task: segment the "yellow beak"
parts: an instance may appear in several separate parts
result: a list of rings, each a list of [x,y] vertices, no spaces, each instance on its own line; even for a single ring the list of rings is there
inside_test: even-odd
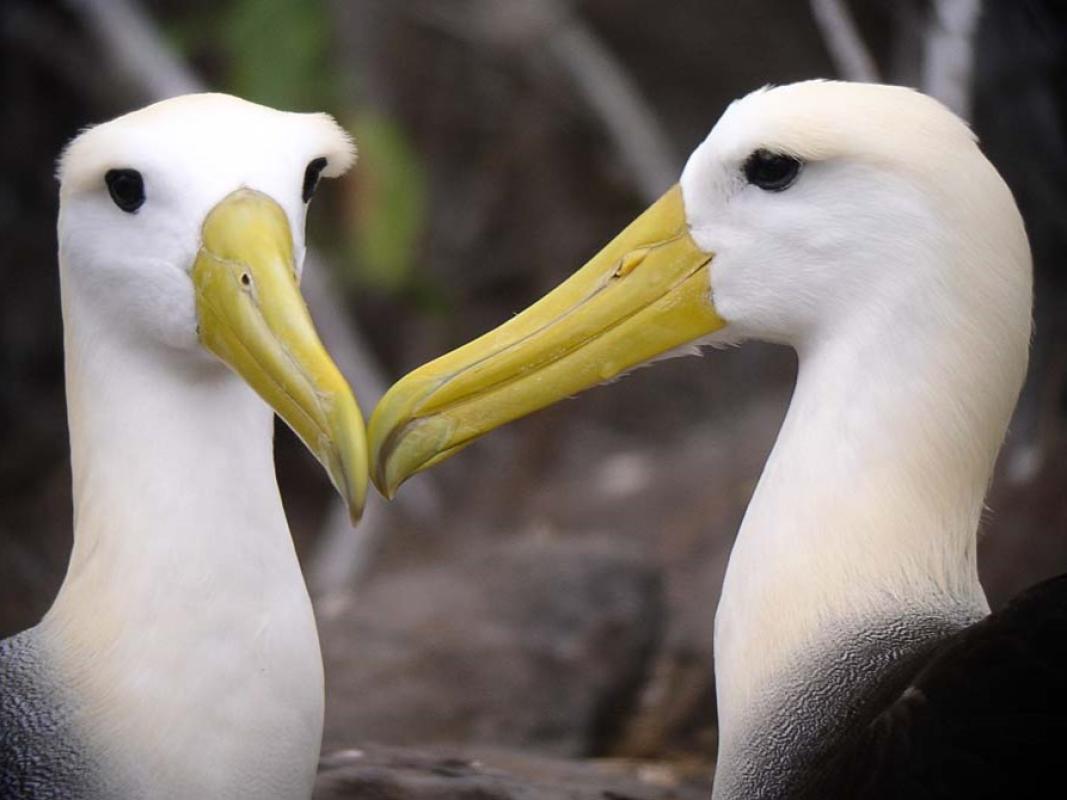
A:
[[[366,494],[368,466],[364,423],[354,395],[320,341],[299,290],[290,227],[285,213],[272,198],[248,188],[231,193],[212,209],[203,223],[202,244],[192,271],[195,288],[200,342],[236,371],[276,411],[320,461],[347,505],[353,524],[360,518]]]
[[[369,429],[374,481],[389,498],[406,478],[441,461],[492,429],[612,378],[656,356],[714,332],[725,325],[712,304],[709,268],[712,256],[702,251],[689,235],[681,189],[676,185],[570,278],[531,307],[484,336],[411,372],[391,388],[374,411]]]

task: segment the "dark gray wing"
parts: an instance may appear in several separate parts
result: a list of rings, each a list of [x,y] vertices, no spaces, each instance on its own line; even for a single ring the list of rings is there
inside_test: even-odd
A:
[[[0,800],[80,800],[101,796],[94,782],[95,770],[76,742],[69,724],[69,708],[65,707],[61,691],[49,678],[49,672],[32,629],[0,642]]]
[[[1006,608],[946,639],[918,663],[910,680],[883,707],[839,740],[826,756],[813,763],[810,778],[797,797],[932,800],[1067,796],[1062,777],[1067,759],[1067,579],[1066,575],[1043,583],[1021,595]],[[1050,787],[1061,787],[1050,796]]]

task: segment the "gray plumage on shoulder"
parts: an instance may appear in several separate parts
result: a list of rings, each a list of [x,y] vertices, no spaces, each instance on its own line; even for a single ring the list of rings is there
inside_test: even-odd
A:
[[[70,710],[61,700],[63,693],[51,678],[49,666],[44,658],[34,628],[0,641],[0,800],[77,800],[98,797],[93,768],[71,729]]]

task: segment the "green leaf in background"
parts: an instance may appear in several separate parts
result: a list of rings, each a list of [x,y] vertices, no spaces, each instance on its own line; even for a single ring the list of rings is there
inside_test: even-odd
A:
[[[384,114],[371,112],[359,115],[351,125],[359,152],[354,181],[358,186],[358,197],[353,206],[355,214],[347,227],[349,248],[354,255],[355,272],[351,277],[359,284],[388,292],[396,292],[410,287],[413,279],[413,268],[424,228],[427,201],[426,176],[420,159],[401,126]]]
[[[332,105],[336,97],[336,80],[330,65],[331,30],[326,9],[322,0],[234,0],[222,11],[217,24],[218,42],[229,62],[228,84],[231,91],[250,100],[279,108],[298,110],[315,110]]]
[[[355,116],[335,112],[350,105],[358,90],[346,97],[345,85],[357,84],[361,75],[345,75],[334,57],[334,34],[327,0],[231,0],[216,6],[193,5],[171,24],[171,35],[181,51],[220,66],[223,90],[275,108],[309,111],[332,110],[355,138],[359,154],[355,170],[323,194],[340,196],[341,202],[332,215],[323,216],[325,196],[319,201],[320,210],[311,224],[318,226],[317,241],[342,246],[348,255],[335,261],[340,277],[348,286],[375,290],[387,294],[412,293],[423,282],[414,267],[425,226],[427,199],[427,177],[421,161],[402,126],[383,110],[361,106]]]

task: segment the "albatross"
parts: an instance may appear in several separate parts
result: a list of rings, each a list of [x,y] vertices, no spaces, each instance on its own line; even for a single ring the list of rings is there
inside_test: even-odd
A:
[[[319,341],[299,291],[306,209],[320,177],[340,176],[355,160],[351,138],[326,114],[285,113],[224,95],[204,93],[167,100],[84,131],[67,147],[59,162],[60,204],[58,231],[68,416],[73,474],[74,544],[65,580],[41,623],[0,643],[0,797],[45,800],[147,798],[308,798],[315,775],[323,722],[323,673],[316,627],[277,488],[272,455],[273,411],[288,423],[320,461],[356,519],[368,484],[364,425],[354,395]]]
[[[1009,190],[963,122],[930,97],[902,87],[814,81],[759,90],[733,103],[689,159],[678,183],[562,285],[497,329],[405,376],[381,399],[368,431],[374,480],[389,495],[409,476],[446,458],[489,430],[658,358],[755,339],[791,346],[799,356],[795,392],[732,549],[715,619],[714,653],[720,733],[714,798],[936,798],[1033,796],[1042,779],[1062,785],[1059,764],[1067,739],[1067,576],[1041,584],[992,615],[976,569],[976,538],[985,494],[1026,369],[1031,328],[1031,257],[1022,220]]]

